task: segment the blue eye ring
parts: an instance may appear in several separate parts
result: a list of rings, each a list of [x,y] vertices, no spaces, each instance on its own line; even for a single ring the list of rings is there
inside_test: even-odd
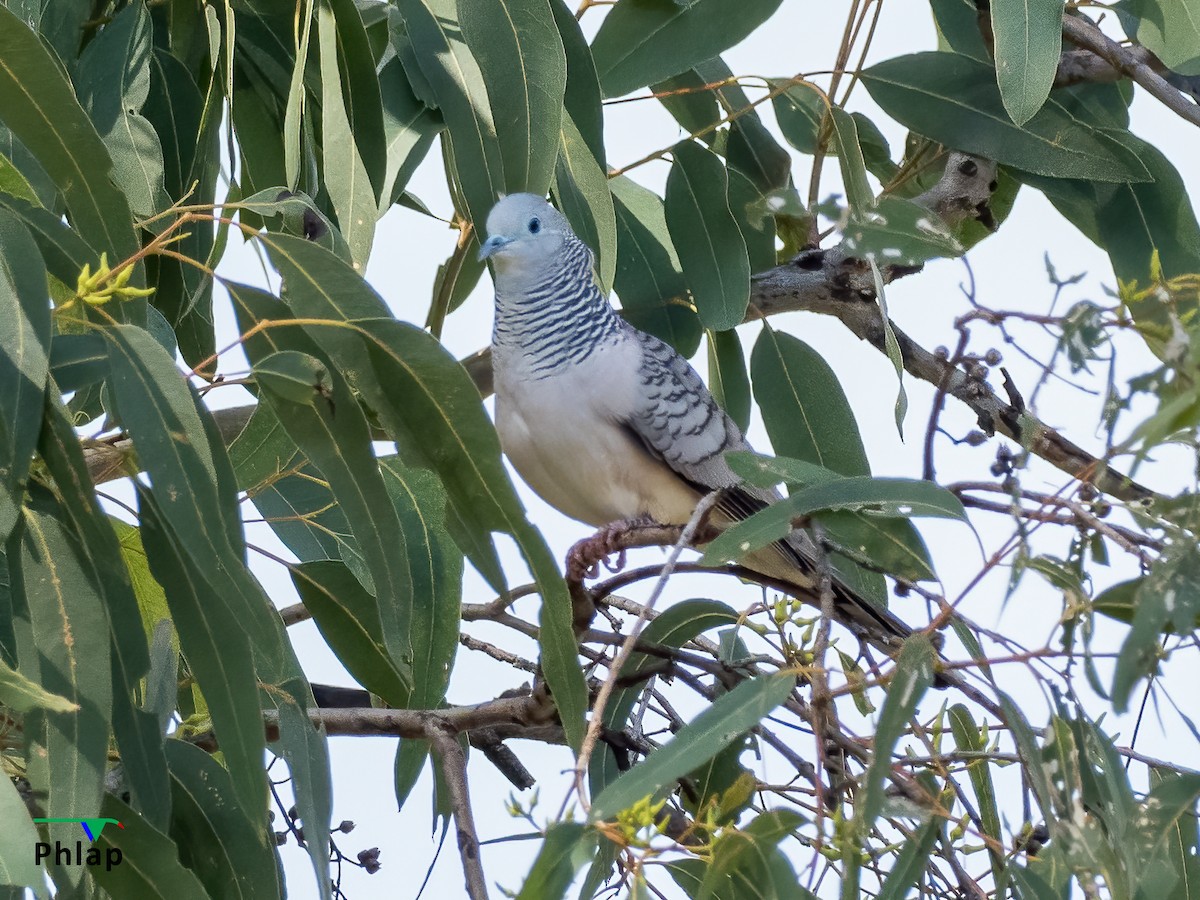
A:
[[[540,221],[536,216],[528,222],[528,231],[532,234],[537,234],[540,230]]]

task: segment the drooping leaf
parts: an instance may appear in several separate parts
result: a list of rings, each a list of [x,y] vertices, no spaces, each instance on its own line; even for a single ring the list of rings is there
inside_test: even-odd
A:
[[[750,270],[745,244],[728,205],[726,171],[714,154],[692,141],[683,141],[673,148],[674,161],[667,181],[665,210],[667,224],[700,318],[705,327],[715,330],[728,329],[742,323],[749,300]]]
[[[864,778],[861,801],[856,802],[856,819],[860,834],[865,835],[882,811],[886,773],[891,769],[893,748],[907,727],[923,694],[932,685],[937,653],[928,637],[923,634],[915,634],[904,641],[880,714],[874,738],[871,760]]]
[[[517,896],[518,900],[560,900],[572,883],[577,872],[593,855],[597,837],[596,832],[581,823],[565,822],[551,826],[547,831],[541,848]]]
[[[1064,3],[1060,0],[992,0],[991,19],[998,86],[1004,106],[1015,125],[1023,125],[1036,114],[1049,95],[1058,67],[1062,46],[1062,19]]]
[[[356,543],[365,560],[372,584],[367,586],[376,598],[384,643],[395,666],[405,679],[410,681],[414,646],[409,629],[415,597],[407,555],[395,553],[395,539],[403,537],[400,521],[391,502],[372,450],[368,423],[344,378],[315,358],[295,351],[282,351],[251,360],[258,383],[290,436],[322,473],[347,520]]]
[[[0,107],[0,119],[36,158],[63,194],[76,228],[91,245],[107,249],[112,260],[126,258],[137,249],[128,200],[109,178],[113,160],[56,63],[35,34],[7,8],[0,6]]]
[[[180,849],[170,837],[150,824],[114,796],[107,794],[101,814],[120,822],[122,827],[105,827],[93,846],[104,859],[117,850],[122,856],[120,865],[96,865],[92,873],[97,884],[111,896],[145,897],[150,900],[202,900],[209,896],[200,879],[180,862]]]
[[[48,691],[67,699],[76,709],[70,712],[31,711],[25,715],[26,775],[35,793],[46,798],[42,806],[47,817],[98,816],[103,794],[112,707],[112,691],[109,629],[102,599],[57,501],[44,490],[37,490],[24,510],[23,521],[11,535],[6,553],[15,593],[24,598],[23,622],[18,624],[18,668]],[[52,840],[76,840],[67,823],[51,823],[48,827]],[[63,870],[71,885],[78,884],[82,871]]]
[[[451,146],[456,176],[465,197],[468,213],[477,230],[482,230],[488,211],[505,188],[505,163],[483,73],[457,27],[457,12],[454,0],[400,0],[399,4],[416,64],[445,121]],[[405,61],[410,80],[417,76]]]
[[[713,396],[743,432],[748,428],[751,411],[750,383],[739,334],[733,329],[721,332],[710,332],[708,344],[709,382]]]
[[[603,136],[603,113],[601,89],[590,49],[580,26],[566,0],[550,0],[550,6],[565,53],[566,63],[566,80],[564,107],[603,170],[607,164]]]
[[[607,178],[569,114],[564,113],[561,120],[560,143],[554,181],[554,196],[576,233],[586,242],[596,255],[596,270],[602,292],[607,294],[613,284],[617,260],[617,235],[614,205]]]
[[[615,97],[682,72],[696,64],[715,56],[744,39],[773,14],[780,4],[780,0],[688,0],[682,3],[663,3],[622,0],[606,16],[592,44],[597,71],[606,97]]]
[[[338,64],[338,41],[346,39],[329,0],[318,0],[316,12],[322,99],[321,120],[324,187],[328,192],[338,219],[339,229],[349,245],[354,266],[360,271],[364,269],[371,250],[378,204],[370,176],[351,129],[349,114],[343,99],[342,74]]]
[[[51,327],[45,266],[30,234],[17,217],[0,208],[0,539],[6,539],[17,521],[30,465],[37,442],[48,375]]]
[[[614,284],[625,318],[638,328],[664,340],[687,358],[695,353],[703,333],[696,312],[690,307],[681,266],[667,227],[663,202],[658,196],[624,176],[610,179],[617,219],[617,262]]]
[[[567,61],[559,31],[550,15],[549,0],[497,0],[487,3],[458,1],[457,10],[463,38],[478,64],[486,89],[497,130],[495,138],[499,145],[504,169],[504,190],[508,193],[526,191],[542,196],[549,190],[557,156],[560,126],[565,130],[563,105],[567,79]],[[570,127],[578,137],[578,128]]]
[[[862,78],[872,97],[890,116],[918,133],[952,147],[1041,175],[1111,182],[1138,182],[1151,180],[1146,167],[1113,136],[1070,113],[1052,98],[1022,126],[1013,125],[1003,105],[992,67],[953,53],[925,52],[895,58],[865,69]]]
[[[122,187],[132,212],[141,217],[147,217],[166,208],[170,202],[165,191],[163,152],[158,132],[141,113],[150,91],[152,45],[150,16],[141,1],[130,4],[114,16],[88,45],[78,62],[74,79],[82,106],[88,113],[112,159],[114,181]]]
[[[693,770],[758,723],[786,698],[795,687],[795,678],[790,673],[747,679],[717,700],[676,733],[669,742],[651,753],[643,762],[626,772],[594,798],[590,814],[592,822],[609,819],[643,799],[672,786],[676,779]]]
[[[140,509],[143,541],[154,576],[164,588],[183,654],[206,700],[213,727],[232,780],[232,794],[246,819],[252,822],[267,805],[267,790],[262,760],[266,744],[251,645],[224,597],[209,596],[209,587],[153,501],[142,491]]]
[[[165,746],[171,777],[172,813],[170,836],[179,849],[180,860],[203,884],[208,896],[251,899],[280,894],[279,875],[272,846],[264,829],[252,825],[227,799],[234,792],[229,772],[209,754],[183,740],[169,740]]]
[[[22,889],[18,895],[24,894],[23,888],[32,888],[37,899],[45,896],[43,869],[34,861],[30,848],[36,844],[39,837],[26,806],[13,781],[8,777],[0,778],[0,814],[7,826],[0,830],[0,885],[7,885]]]

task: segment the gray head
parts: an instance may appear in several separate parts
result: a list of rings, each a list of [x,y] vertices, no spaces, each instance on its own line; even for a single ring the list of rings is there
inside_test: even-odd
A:
[[[501,199],[492,209],[487,220],[487,237],[480,250],[480,259],[490,259],[497,273],[504,276],[518,278],[536,276],[560,257],[564,245],[575,238],[567,219],[544,199],[530,193],[516,193]]]

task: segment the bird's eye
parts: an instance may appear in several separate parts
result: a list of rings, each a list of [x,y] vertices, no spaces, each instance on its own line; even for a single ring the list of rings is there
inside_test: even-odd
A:
[[[540,221],[536,216],[528,222],[528,231],[532,234],[537,234],[540,230]]]

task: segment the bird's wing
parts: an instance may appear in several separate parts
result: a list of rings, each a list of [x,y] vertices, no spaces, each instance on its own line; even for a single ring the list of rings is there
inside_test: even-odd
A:
[[[644,388],[625,426],[644,448],[702,494],[720,488],[724,490],[716,509],[732,521],[743,520],[781,497],[778,492],[742,484],[723,457],[726,452],[752,449],[735,423],[723,411],[691,365],[671,347],[655,337],[627,326],[628,337],[639,342],[643,352],[639,375]],[[835,578],[833,588],[840,619],[863,637],[886,649],[893,649],[911,630],[885,609],[858,596]],[[745,561],[751,568],[808,590],[815,586],[816,549],[805,532],[793,532],[787,539]]]
[[[739,428],[720,407],[691,365],[670,346],[653,336],[627,325],[627,335],[641,348],[640,382],[642,388],[626,425],[648,452],[668,465],[676,474],[703,493],[719,488],[738,489],[739,480],[725,461],[724,454],[730,451],[750,449]],[[773,496],[768,493],[759,500],[768,502]]]

